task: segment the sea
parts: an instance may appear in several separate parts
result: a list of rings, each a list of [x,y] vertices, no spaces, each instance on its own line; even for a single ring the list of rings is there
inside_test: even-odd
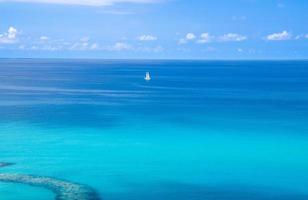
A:
[[[225,60],[118,60],[72,59],[0,59],[0,162],[8,162],[15,165],[0,168],[0,174],[23,174],[54,178],[84,185],[93,188],[102,200],[300,200],[308,200],[308,60],[249,60],[245,61]],[[0,200],[51,200],[56,198],[54,191],[16,182],[0,182]],[[150,72],[151,80],[144,80],[146,72]]]

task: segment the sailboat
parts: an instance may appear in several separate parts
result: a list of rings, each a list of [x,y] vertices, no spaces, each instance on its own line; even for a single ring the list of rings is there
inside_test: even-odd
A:
[[[146,72],[146,74],[144,78],[146,81],[150,81],[151,80],[150,73],[148,72]]]

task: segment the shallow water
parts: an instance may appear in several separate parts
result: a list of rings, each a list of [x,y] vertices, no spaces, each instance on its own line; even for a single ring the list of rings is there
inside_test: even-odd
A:
[[[50,191],[43,189],[25,185],[8,183],[0,183],[1,199],[10,200],[14,200],[19,199],[17,200],[27,199],[31,199],[48,200],[52,200],[54,199],[54,195]]]
[[[0,161],[17,163],[15,165],[0,169],[0,173],[20,173],[54,177],[88,185],[98,191],[102,198],[107,200],[130,199],[174,199],[181,200],[222,199],[308,199],[308,128],[306,124],[308,120],[308,61],[302,61],[118,61],[86,60],[14,60],[2,59],[0,63]],[[33,188],[11,184],[4,186],[1,182],[0,193],[1,199],[17,200],[21,199],[30,200],[37,194],[43,199],[53,199],[53,194],[38,188]],[[12,191],[19,188],[23,191],[23,198],[12,196]],[[147,70],[151,72],[152,80],[147,82],[142,78]]]

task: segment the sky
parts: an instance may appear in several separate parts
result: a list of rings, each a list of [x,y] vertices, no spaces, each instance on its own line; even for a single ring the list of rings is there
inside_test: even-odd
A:
[[[308,0],[167,0],[0,0],[0,58],[93,58],[116,59],[308,59]]]

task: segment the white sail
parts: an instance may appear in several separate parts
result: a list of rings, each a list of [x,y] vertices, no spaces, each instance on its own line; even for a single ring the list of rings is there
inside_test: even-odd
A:
[[[144,79],[148,81],[151,80],[150,73],[148,72],[146,72],[146,74],[144,78]]]

